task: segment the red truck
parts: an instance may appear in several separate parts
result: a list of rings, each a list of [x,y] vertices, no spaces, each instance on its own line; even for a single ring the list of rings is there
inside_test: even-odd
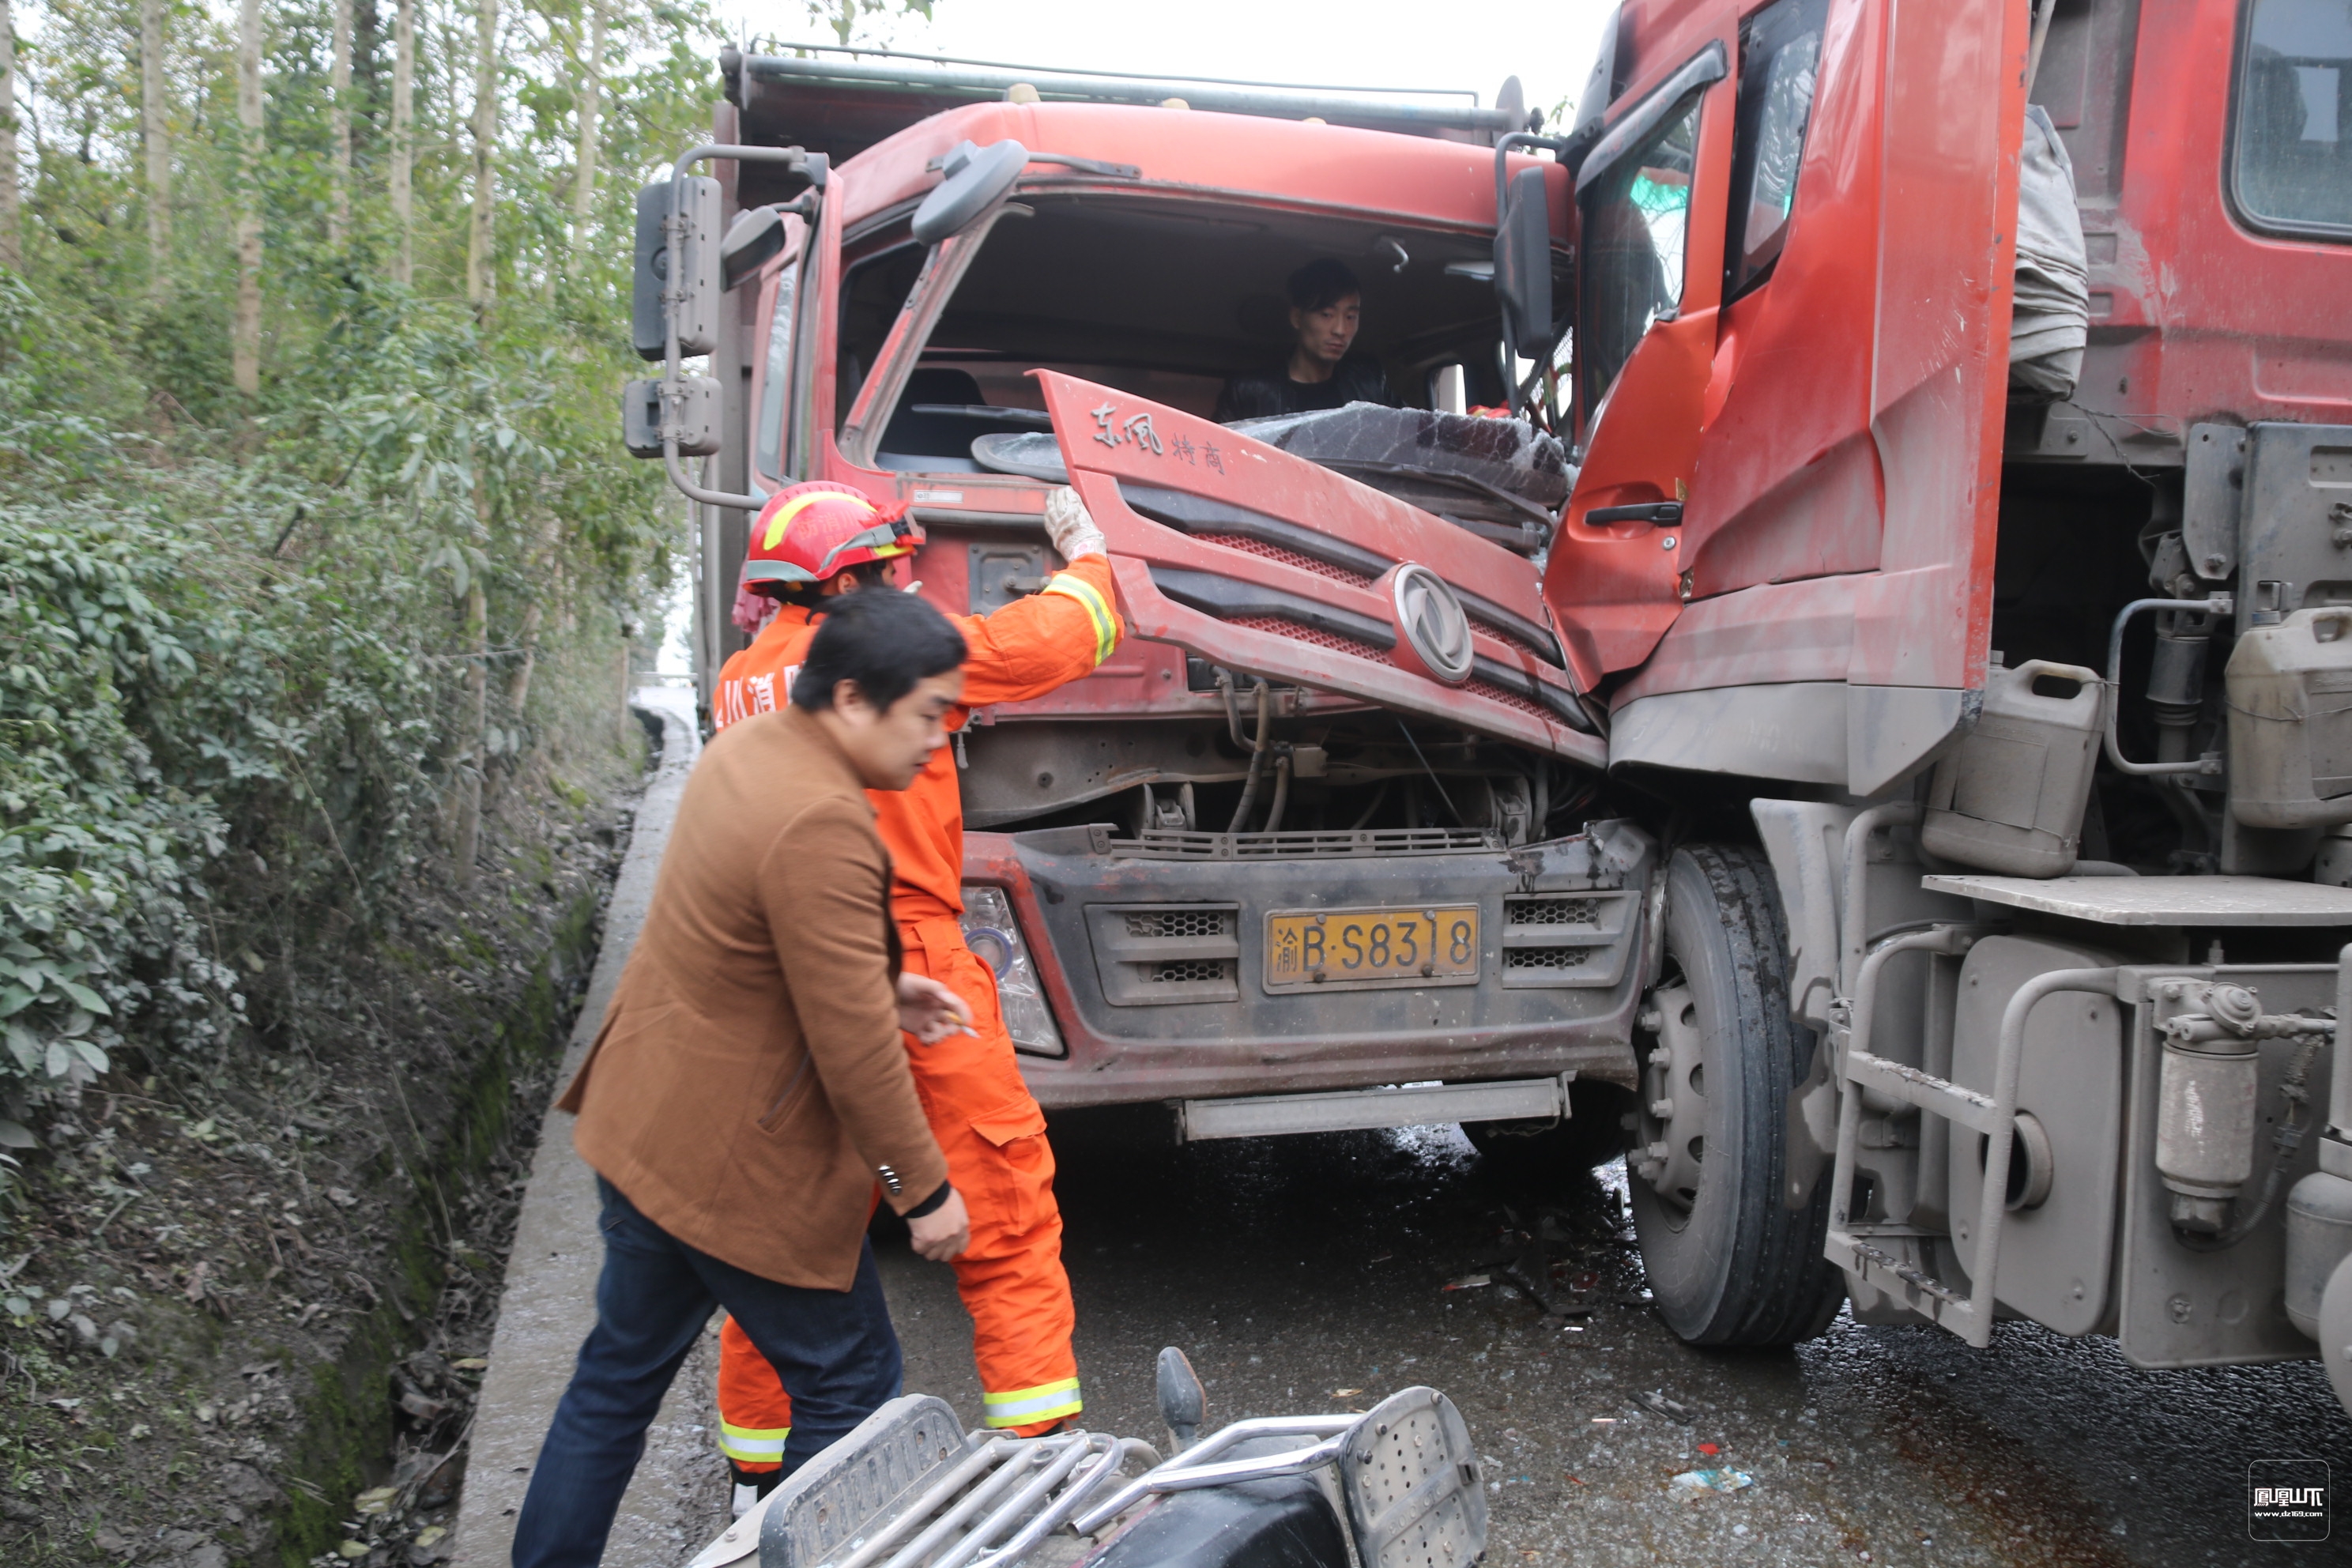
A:
[[[1050,1106],[1171,1100],[1189,1137],[1444,1120],[1545,1135],[1570,1159],[1625,1150],[1644,1263],[1663,1317],[1695,1343],[1781,1344],[1816,1333],[1846,1300],[1865,1321],[1937,1321],[1981,1346],[2001,1315],[2116,1339],[2150,1367],[2320,1356],[2352,1405],[2352,1072],[2335,1073],[2352,975],[2352,19],[2340,0],[1630,0],[1568,124],[1502,110],[821,58],[731,58],[716,136],[642,202],[639,346],[667,367],[628,396],[632,449],[661,457],[705,503],[704,631],[740,556],[725,511],[793,477],[835,477],[908,497],[929,531],[924,592],[974,609],[1035,584],[1050,564],[1035,519],[1049,484],[1074,483],[1108,535],[1133,638],[1104,670],[1046,702],[990,713],[964,740],[973,939],[994,948],[1038,1098]],[[1275,279],[1325,254],[1363,276],[1366,345],[1398,404],[1231,428],[1209,418],[1222,379],[1267,358]],[[716,349],[708,386],[682,374],[681,354]]]

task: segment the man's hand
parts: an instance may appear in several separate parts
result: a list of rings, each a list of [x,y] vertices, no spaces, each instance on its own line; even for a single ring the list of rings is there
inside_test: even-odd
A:
[[[947,1262],[965,1251],[970,1242],[970,1221],[961,1194],[951,1190],[943,1205],[930,1214],[908,1220],[914,1252],[927,1260]]]
[[[933,1045],[957,1033],[977,1036],[970,1008],[955,992],[930,977],[903,972],[898,980],[900,1027],[925,1045]]]
[[[1066,563],[1084,556],[1107,554],[1107,542],[1075,489],[1063,485],[1048,494],[1043,520],[1050,540]]]

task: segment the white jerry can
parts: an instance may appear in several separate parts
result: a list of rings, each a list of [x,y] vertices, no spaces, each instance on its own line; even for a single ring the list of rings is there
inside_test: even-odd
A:
[[[2251,827],[2297,828],[2352,822],[2352,605],[2297,610],[2275,624],[2252,626],[2240,636],[2226,668],[2231,803],[2238,821]]]
[[[2104,688],[2099,675],[2086,668],[2034,659],[2013,668],[1989,667],[1982,710],[1974,729],[1935,767],[1920,833],[1922,847],[1932,854],[1977,869],[2034,879],[2058,878],[2072,869],[2077,858],[2082,822],[2087,806],[2103,721]]]

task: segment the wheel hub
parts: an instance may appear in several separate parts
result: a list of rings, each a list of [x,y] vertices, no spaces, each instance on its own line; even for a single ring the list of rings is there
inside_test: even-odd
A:
[[[1666,1203],[1685,1212],[1696,1202],[1701,1176],[1706,1108],[1696,1000],[1689,987],[1680,982],[1653,990],[1638,1023],[1652,1039],[1643,1075],[1642,1105],[1637,1114],[1638,1144],[1628,1158],[1633,1173],[1651,1185]]]

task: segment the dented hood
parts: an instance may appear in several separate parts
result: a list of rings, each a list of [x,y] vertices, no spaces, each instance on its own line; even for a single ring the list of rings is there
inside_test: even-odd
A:
[[[1607,752],[1565,666],[1531,561],[1465,528],[1234,429],[1063,373],[1037,371],[1065,468],[1108,541],[1124,613],[1139,636],[1178,645],[1216,665],[1448,723],[1599,768]]]

